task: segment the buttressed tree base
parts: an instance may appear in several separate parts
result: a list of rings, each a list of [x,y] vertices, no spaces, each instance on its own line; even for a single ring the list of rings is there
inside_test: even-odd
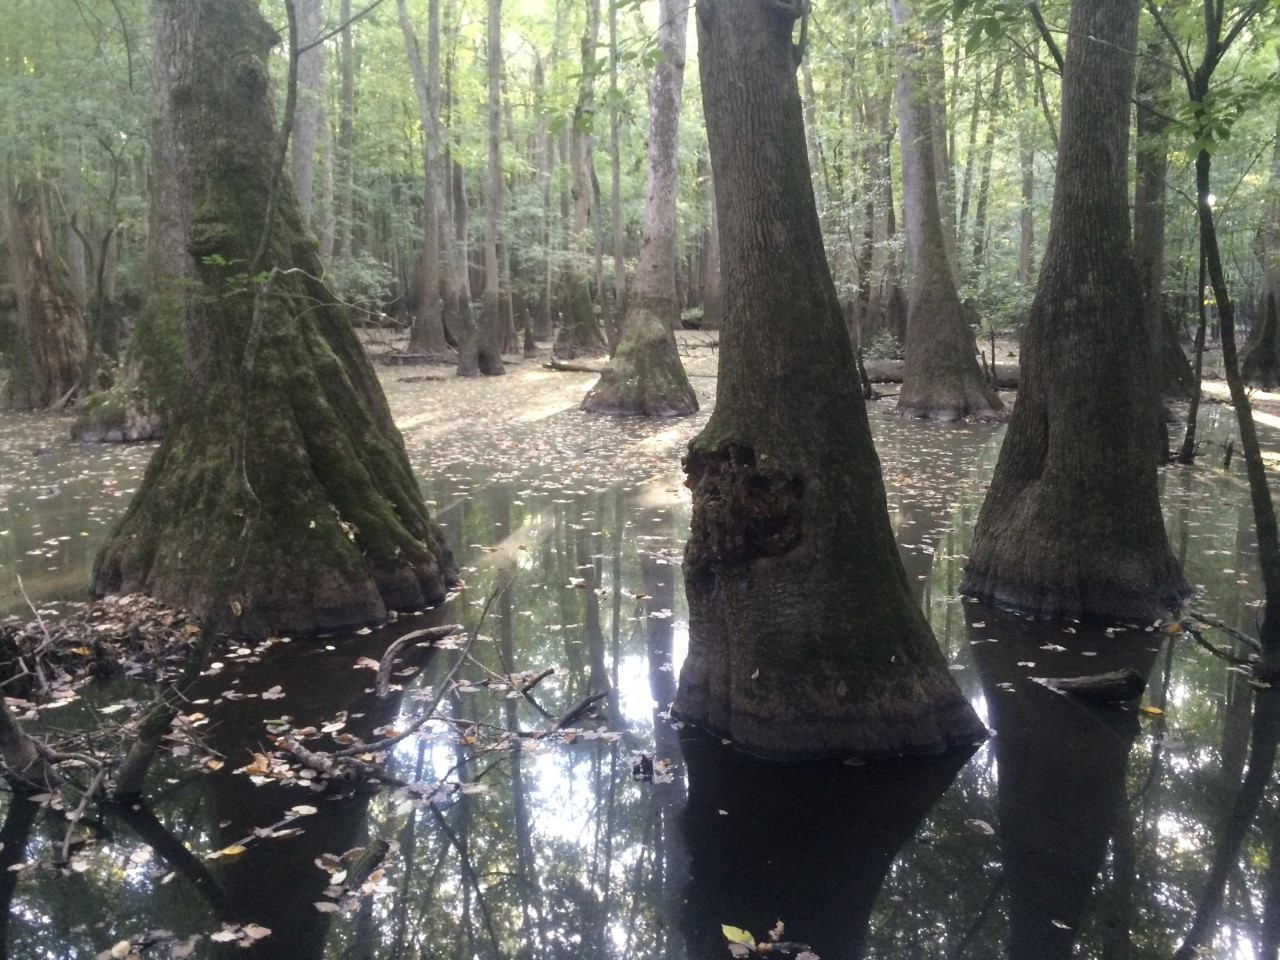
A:
[[[823,249],[809,173],[792,38],[803,4],[761,0],[699,0],[696,10],[703,87],[720,227],[725,298],[717,406],[705,429],[691,444],[685,465],[693,500],[692,528],[684,562],[690,611],[690,650],[681,674],[675,709],[679,716],[761,755],[778,758],[861,757],[932,753],[982,740],[987,732],[955,684],[921,611],[912,598],[890,527],[883,482],[860,391],[851,347]]]

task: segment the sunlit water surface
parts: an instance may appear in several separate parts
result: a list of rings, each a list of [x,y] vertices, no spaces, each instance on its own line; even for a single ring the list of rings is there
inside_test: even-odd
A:
[[[961,600],[956,594],[968,542],[1004,428],[904,423],[870,407],[903,562],[957,679],[995,735],[972,755],[853,766],[759,764],[687,735],[665,719],[688,638],[679,560],[690,513],[678,453],[706,416],[670,424],[585,417],[573,408],[591,377],[522,372],[535,404],[479,381],[418,386],[385,379],[412,458],[462,568],[467,587],[449,605],[359,636],[279,641],[226,654],[193,698],[201,735],[226,765],[214,772],[200,751],[166,758],[153,769],[148,807],[87,810],[63,864],[66,813],[4,798],[0,882],[9,957],[91,958],[153,930],[173,933],[143,956],[185,955],[307,958],[730,957],[725,923],[763,940],[780,919],[783,941],[808,944],[819,957],[1170,957],[1189,927],[1247,765],[1254,696],[1244,677],[1201,649],[1157,633],[1029,623]],[[28,601],[51,616],[82,597],[94,551],[140,481],[151,447],[82,448],[59,441],[65,423],[17,415],[0,421],[0,612],[29,619]],[[372,661],[406,630],[458,620],[479,635],[433,722],[396,747],[384,771],[393,784],[344,796],[242,772],[276,732],[312,726],[330,731],[310,745],[407,726],[427,705],[463,651],[455,646],[410,658],[387,701],[374,696]],[[1161,471],[1169,538],[1200,593],[1195,604],[1254,632],[1260,588],[1242,473],[1221,470],[1213,447],[1195,467]],[[1210,946],[1215,957],[1273,956],[1280,936],[1280,820],[1269,780],[1259,814],[1231,862]],[[1101,672],[1129,665],[1150,678],[1143,708],[1089,705],[1054,693],[1030,679]],[[335,858],[382,839],[391,849],[363,895],[334,896]],[[91,721],[94,693],[42,719],[64,729]],[[1231,434],[1230,411],[1210,406],[1201,429],[1213,443]],[[597,713],[555,727],[566,711],[598,693]],[[451,412],[486,396],[487,416],[456,422]],[[316,810],[285,825],[287,836],[260,835],[299,806]],[[109,709],[132,691],[110,690],[96,704]]]

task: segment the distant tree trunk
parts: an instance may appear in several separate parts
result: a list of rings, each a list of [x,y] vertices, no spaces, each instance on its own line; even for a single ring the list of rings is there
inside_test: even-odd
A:
[[[181,399],[185,345],[184,317],[191,292],[192,260],[185,247],[190,226],[192,197],[185,190],[190,181],[189,158],[180,148],[171,102],[183,55],[183,39],[173,34],[177,24],[166,15],[166,6],[155,2],[150,9],[152,55],[151,66],[152,85],[151,160],[147,244],[145,261],[147,298],[136,322],[126,364],[128,379],[135,379],[142,387],[158,426],[167,420]]]
[[[505,375],[501,351],[506,326],[502,309],[501,265],[499,255],[499,225],[503,203],[501,83],[502,58],[501,39],[501,0],[487,0],[488,158],[485,195],[486,210],[484,255],[485,279],[482,316],[477,336],[478,360],[481,373],[488,375]]]
[[[416,312],[410,334],[410,352],[440,357],[449,353],[445,337],[441,297],[441,242],[439,197],[440,167],[439,84],[440,64],[440,0],[428,0],[428,52],[426,65],[422,59],[421,48],[404,0],[396,1],[418,104],[424,139],[423,244]]]
[[[1164,396],[1189,397],[1191,369],[1179,343],[1175,327],[1166,313],[1164,300],[1165,246],[1165,199],[1168,164],[1168,118],[1159,107],[1159,98],[1170,90],[1171,72],[1162,59],[1162,40],[1155,32],[1146,42],[1137,70],[1134,223],[1134,253],[1144,299],[1144,312],[1152,349],[1151,362],[1156,390]]]
[[[1167,543],[1157,488],[1157,398],[1149,375],[1150,357],[1140,284],[1133,261],[1127,210],[1127,145],[1139,0],[1073,0],[1063,82],[1063,120],[1048,246],[1022,351],[1019,396],[975,532],[962,592],[1036,616],[1150,622],[1190,592]]]
[[[658,47],[661,56],[655,63],[649,96],[648,193],[641,251],[632,303],[623,322],[620,341],[608,368],[584,398],[581,408],[594,412],[621,415],[682,416],[698,411],[698,401],[681,362],[673,332],[681,314],[676,287],[676,218],[678,183],[678,141],[680,100],[684,74],[688,0],[660,0]]]
[[[552,224],[552,177],[554,166],[554,138],[550,133],[546,115],[545,65],[540,55],[535,62],[534,81],[535,102],[538,107],[537,135],[538,153],[538,175],[542,196],[539,225],[539,235],[542,245],[541,277],[539,302],[533,320],[532,335],[537,340],[548,341],[553,335],[552,315],[554,299],[553,293]]]
[[[691,444],[685,464],[693,499],[693,519],[684,565],[690,612],[690,649],[680,677],[676,713],[752,752],[777,757],[839,757],[928,753],[981,740],[986,732],[957,688],[907,583],[890,528],[882,479],[854,369],[854,359],[825,255],[810,181],[792,35],[805,4],[795,0],[698,0],[696,9],[702,86],[723,244],[726,321],[721,336],[719,398],[708,425]]]
[[[70,286],[66,265],[57,253],[38,188],[31,180],[9,185],[6,191],[10,269],[17,308],[18,327],[11,373],[3,399],[8,406],[19,409],[40,409],[61,408],[75,393],[87,389],[83,379],[87,345],[84,319]]]
[[[972,194],[972,185],[977,155],[976,149],[978,122],[980,117],[982,101],[981,91],[982,81],[982,64],[979,59],[973,65],[974,79],[972,101],[970,108],[964,173],[962,179],[961,196],[957,221],[957,238],[960,245],[964,245]]]
[[[565,273],[565,312],[555,345],[557,355],[571,358],[581,353],[599,353],[605,348],[605,341],[592,298],[589,281],[593,245],[590,231],[594,182],[591,123],[597,43],[600,23],[600,0],[587,0],[587,22],[581,41],[581,74],[578,97],[568,135],[571,170],[572,226],[569,261]]]
[[[1258,250],[1262,275],[1260,306],[1261,321],[1256,321],[1248,343],[1241,357],[1240,369],[1244,382],[1250,386],[1271,389],[1280,384],[1280,331],[1277,327],[1276,310],[1280,305],[1280,129],[1274,150],[1270,189],[1273,193],[1258,230],[1259,245]]]
[[[335,151],[334,135],[327,107],[322,114],[320,147],[323,165],[323,175],[321,189],[321,208],[318,216],[314,217],[314,228],[319,241],[319,252],[323,263],[328,264],[333,256],[335,241],[336,220],[335,205]]]
[[[335,203],[335,236],[333,250],[335,256],[351,257],[355,252],[352,248],[354,208],[355,86],[355,54],[352,30],[352,0],[341,0],[340,8],[341,28],[341,82],[339,108],[339,127],[336,162],[337,195]]]
[[[417,609],[441,600],[455,573],[450,551],[427,512],[373,369],[343,307],[321,282],[315,246],[302,224],[287,174],[269,88],[268,54],[277,36],[251,0],[157,1],[179,45],[171,103],[178,150],[188,158],[184,193],[198,198],[186,242],[199,292],[188,304],[185,393],[168,432],[127,512],[95,561],[94,593],[139,591],[198,613],[210,628],[248,636],[340,629],[382,619],[390,609]],[[273,271],[267,283],[246,285],[240,274]]]
[[[89,301],[89,281],[84,238],[75,223],[81,218],[81,195],[82,179],[81,174],[82,152],[78,144],[70,153],[65,163],[62,190],[62,199],[68,219],[64,232],[69,285],[77,303],[82,311],[87,309]]]
[[[1255,321],[1257,334],[1251,338],[1248,346],[1242,353],[1240,368],[1243,382],[1250,386],[1270,391],[1280,386],[1280,321],[1277,317],[1277,306],[1275,293],[1267,290],[1262,311],[1262,317]]]
[[[469,208],[462,167],[456,160],[450,158],[447,162],[453,215],[452,220],[453,236],[446,242],[451,255],[446,258],[448,269],[446,284],[448,289],[446,309],[446,327],[456,341],[458,354],[457,376],[477,376],[481,374],[479,355],[479,335],[472,306],[472,293],[468,247]]]
[[[993,416],[1003,409],[1003,404],[984,377],[977,363],[974,335],[966,322],[955,283],[941,216],[936,176],[931,113],[925,95],[928,83],[917,43],[903,41],[897,88],[900,148],[903,159],[903,197],[911,275],[905,347],[904,380],[896,410],[900,415],[943,420]],[[901,27],[910,17],[905,0],[890,0],[894,21]]]
[[[612,2],[609,8],[610,95],[611,220],[611,231],[613,259],[614,310],[619,323],[623,322],[627,312],[626,291],[625,238],[622,225],[621,174],[621,163],[618,80],[618,7]],[[687,22],[687,10],[679,16]],[[659,37],[663,25],[660,18]],[[683,49],[679,55],[683,63]]]
[[[984,266],[986,239],[987,217],[994,149],[1001,110],[1001,99],[1003,72],[1003,63],[999,63],[995,71],[989,103],[989,117],[983,145],[979,187],[975,212],[972,251],[972,277],[976,281]]]
[[[1034,129],[1022,110],[1019,121],[1018,138],[1021,207],[1019,218],[1018,282],[1025,286],[1031,284],[1035,268],[1034,207],[1035,168],[1034,163]],[[1026,79],[1026,61],[1021,55],[1014,60],[1015,91],[1019,105],[1025,103],[1027,94]]]
[[[324,31],[324,0],[296,0],[299,46],[309,48],[299,54],[297,68],[299,92],[295,114],[292,144],[292,175],[303,222],[314,230],[313,201],[317,138],[326,99],[326,68],[323,44],[320,39]]]
[[[929,119],[929,141],[934,163],[934,179],[945,250],[955,283],[959,279],[956,243],[956,214],[954,173],[948,143],[947,90],[945,72],[945,58],[941,32],[930,26],[925,43],[921,45],[917,91],[923,91]]]

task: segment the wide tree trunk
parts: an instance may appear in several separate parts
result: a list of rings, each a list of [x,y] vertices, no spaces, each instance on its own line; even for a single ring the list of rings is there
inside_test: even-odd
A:
[[[1190,592],[1168,547],[1157,490],[1158,401],[1150,375],[1150,351],[1139,280],[1134,266],[1127,211],[1128,128],[1139,0],[1074,0],[1063,84],[1063,118],[1052,215],[1046,254],[1022,350],[1020,393],[975,533],[962,592],[1036,616],[1151,621]]]
[[[954,683],[920,608],[913,602],[889,524],[884,488],[835,288],[826,261],[808,167],[792,37],[802,0],[699,0],[697,7],[701,78],[720,221],[726,306],[719,367],[719,399],[708,425],[692,443],[685,463],[694,516],[684,564],[690,611],[690,649],[681,674],[676,709],[680,716],[757,753],[778,757],[845,757],[927,753],[980,740],[986,731]]]
[[[12,368],[3,399],[7,406],[19,409],[44,409],[61,407],[75,392],[88,386],[82,382],[87,346],[84,318],[73,293],[65,264],[56,250],[40,193],[33,181],[24,180],[6,189],[10,269],[17,310],[17,336],[11,361]]]
[[[278,39],[251,0],[155,0],[179,47],[171,105],[179,149],[191,160],[185,187],[194,204],[187,242],[199,291],[188,303],[185,390],[170,430],[121,522],[95,561],[94,593],[141,591],[198,613],[222,629],[250,636],[339,629],[382,619],[390,609],[414,609],[440,601],[455,573],[451,555],[427,511],[372,367],[353,331],[347,311],[318,279],[321,269],[313,239],[302,225],[290,180],[276,167],[281,160],[268,80],[268,52]],[[273,271],[265,284],[251,274]]]
[[[633,294],[623,322],[619,343],[610,364],[582,401],[583,410],[614,415],[683,416],[698,411],[698,400],[681,363],[674,335],[681,311],[676,288],[676,222],[678,179],[678,137],[681,92],[683,85],[688,6],[687,0],[660,0],[658,50],[662,55],[655,64],[649,95],[648,192],[641,252]]]
[[[931,109],[926,95],[929,85],[920,44],[907,39],[903,43],[897,90],[904,205],[911,277],[906,328],[904,382],[896,409],[900,415],[943,420],[995,416],[1004,405],[983,376],[976,358],[977,350],[973,332],[967,325],[957,290],[939,203]],[[911,18],[904,0],[890,0],[894,21],[901,27]]]

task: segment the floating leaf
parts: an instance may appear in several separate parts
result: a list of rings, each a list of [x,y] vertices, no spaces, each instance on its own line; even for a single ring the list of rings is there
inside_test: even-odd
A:
[[[1152,706],[1144,706],[1139,709],[1141,713],[1152,716],[1164,716],[1164,710],[1158,707]]]
[[[995,830],[988,822],[978,819],[966,819],[963,824],[973,832],[986,836],[990,836],[994,834]]]
[[[748,931],[726,924],[722,924],[722,933],[730,942],[745,945],[749,951],[754,949],[756,942],[754,937]]]
[[[333,913],[340,912],[341,909],[339,905],[331,901],[318,901],[313,903],[313,905],[317,911],[324,913]]]

